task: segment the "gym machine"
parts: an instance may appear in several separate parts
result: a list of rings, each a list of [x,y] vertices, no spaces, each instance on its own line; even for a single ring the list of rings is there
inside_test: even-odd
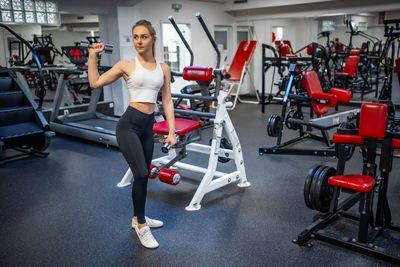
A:
[[[265,147],[259,148],[259,155],[270,154],[286,154],[303,155],[326,156],[336,156],[335,152],[332,148],[332,144],[328,134],[328,130],[338,126],[342,123],[347,123],[352,116],[359,110],[357,109],[351,110],[321,117],[329,111],[328,107],[336,107],[338,102],[346,103],[350,101],[352,92],[338,88],[331,88],[330,93],[323,93],[317,73],[313,70],[304,70],[305,64],[298,62],[294,63],[292,62],[289,67],[289,75],[286,84],[286,89],[282,101],[282,108],[281,115],[273,115],[268,119],[267,126],[267,132],[269,136],[277,138],[276,145],[272,147]],[[313,149],[289,148],[287,147],[307,138],[311,138],[325,143],[327,149]],[[289,129],[299,131],[299,137],[287,141],[282,144],[282,139],[285,125]],[[316,114],[319,118],[312,118],[308,121],[304,120],[304,116],[302,110],[303,103],[310,105],[310,111],[311,115]],[[318,129],[322,135],[316,135],[312,132],[312,128]],[[288,113],[286,108],[295,106],[298,109],[291,109]],[[296,93],[291,93],[294,86]]]
[[[333,136],[333,140],[336,145],[338,152],[337,168],[319,165],[312,168],[308,173],[304,186],[304,199],[307,207],[320,212],[317,219],[296,237],[298,238],[292,241],[300,246],[313,247],[311,240],[317,240],[398,265],[400,264],[400,258],[398,254],[398,244],[394,235],[399,236],[400,232],[400,226],[393,224],[388,198],[389,174],[392,169],[393,153],[394,149],[400,149],[400,142],[399,123],[395,118],[393,104],[389,103],[366,103],[362,105],[357,128],[339,131]],[[345,174],[346,150],[349,146],[360,146],[363,155],[362,174]],[[349,210],[359,202],[358,215]],[[358,225],[358,233],[356,237],[351,236],[357,223]],[[380,155],[379,166],[376,162],[377,155]],[[393,249],[387,245],[397,247]]]
[[[60,110],[65,93],[69,96],[66,86],[68,77],[72,75],[82,75],[86,68],[59,68],[54,70],[58,78],[58,83],[51,115],[49,120],[51,129],[56,132],[104,144],[118,147],[115,131],[119,118],[111,116],[108,116],[97,111],[97,109],[102,91],[103,88],[96,88],[92,90],[89,103],[81,105],[86,107],[83,112],[69,113],[70,108],[64,108],[61,114]],[[70,58],[72,62],[78,65],[83,60],[87,60],[87,57],[74,57],[73,54]],[[110,67],[104,66],[99,66],[99,72],[104,72],[110,69]],[[107,45],[107,53],[112,53],[112,45]],[[110,108],[113,108],[114,102],[109,103]],[[84,41],[83,46],[89,46]],[[84,80],[87,84],[87,79]],[[76,107],[80,105],[75,105],[74,108]]]

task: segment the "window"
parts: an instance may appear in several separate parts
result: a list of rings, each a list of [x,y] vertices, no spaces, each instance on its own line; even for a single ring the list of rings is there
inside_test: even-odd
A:
[[[275,35],[276,41],[277,41],[285,39],[286,34],[286,30],[285,27],[279,26],[273,26],[272,29],[272,31]]]
[[[59,24],[59,16],[57,4],[55,1],[31,0],[0,0],[0,21],[4,23],[33,24],[51,24],[55,25]]]
[[[165,63],[174,71],[182,71],[184,67],[190,65],[190,54],[186,48],[183,42],[180,38],[178,34],[170,23],[162,23],[163,47],[163,58]],[[190,29],[188,24],[177,24],[184,37],[189,45],[191,42]]]

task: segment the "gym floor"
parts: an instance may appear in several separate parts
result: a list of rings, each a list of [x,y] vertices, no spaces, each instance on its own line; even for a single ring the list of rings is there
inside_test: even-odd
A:
[[[160,244],[159,249],[151,250],[142,247],[130,225],[132,216],[131,187],[120,188],[116,186],[128,167],[119,150],[61,135],[54,138],[48,150],[51,154],[46,159],[30,158],[13,162],[0,169],[0,266],[253,266],[384,266],[383,262],[318,242],[311,249],[300,247],[290,242],[311,223],[318,213],[305,207],[303,199],[303,187],[306,174],[313,165],[320,164],[336,167],[336,159],[305,156],[271,155],[258,156],[258,147],[275,145],[275,138],[267,137],[266,120],[270,115],[280,113],[281,105],[266,105],[266,114],[261,114],[259,105],[240,104],[230,113],[243,148],[247,176],[252,185],[248,188],[239,188],[232,184],[206,195],[202,203],[202,209],[194,212],[184,211],[191,199],[202,176],[186,171],[180,185],[172,186],[153,180],[149,181],[147,208],[147,215],[164,221],[165,226],[152,232]],[[394,222],[400,222],[400,203],[399,158],[394,160],[388,194]],[[345,169],[347,173],[361,171],[361,155],[357,150]],[[190,154],[184,161],[206,167],[208,157]],[[357,225],[342,225],[333,227],[337,229],[352,230],[355,235]],[[324,146],[313,141],[307,141],[300,145],[306,147]],[[226,164],[218,163],[221,170],[233,169],[232,161]],[[210,130],[203,132],[203,142],[207,143],[210,137]],[[154,157],[161,156],[160,145],[156,143]],[[400,237],[392,236],[392,242],[400,247]],[[297,134],[286,129],[285,136]],[[399,253],[400,249],[391,248]]]

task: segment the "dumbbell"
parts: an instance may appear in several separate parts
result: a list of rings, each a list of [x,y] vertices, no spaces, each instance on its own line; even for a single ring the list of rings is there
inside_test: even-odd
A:
[[[151,164],[149,176],[147,176],[151,179],[155,179],[158,175],[159,180],[164,183],[166,183],[172,185],[176,185],[180,182],[181,178],[181,174],[179,171],[166,168],[164,168],[160,170],[158,166]]]
[[[104,52],[108,54],[112,54],[113,50],[113,47],[115,47],[111,44],[105,44],[105,47]],[[81,47],[92,48],[92,45],[88,42],[90,41],[86,41],[84,40],[80,42],[80,45]]]
[[[161,149],[162,152],[164,153],[168,153],[171,147],[170,144],[166,143],[164,143]],[[179,135],[178,137],[175,133],[175,136],[177,140],[178,143],[179,141]]]

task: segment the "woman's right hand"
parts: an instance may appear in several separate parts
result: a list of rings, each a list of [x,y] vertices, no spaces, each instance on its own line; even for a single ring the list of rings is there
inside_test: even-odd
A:
[[[103,43],[94,43],[90,46],[93,46],[89,49],[89,53],[91,54],[95,54],[98,55],[100,53],[104,51],[105,47]]]

